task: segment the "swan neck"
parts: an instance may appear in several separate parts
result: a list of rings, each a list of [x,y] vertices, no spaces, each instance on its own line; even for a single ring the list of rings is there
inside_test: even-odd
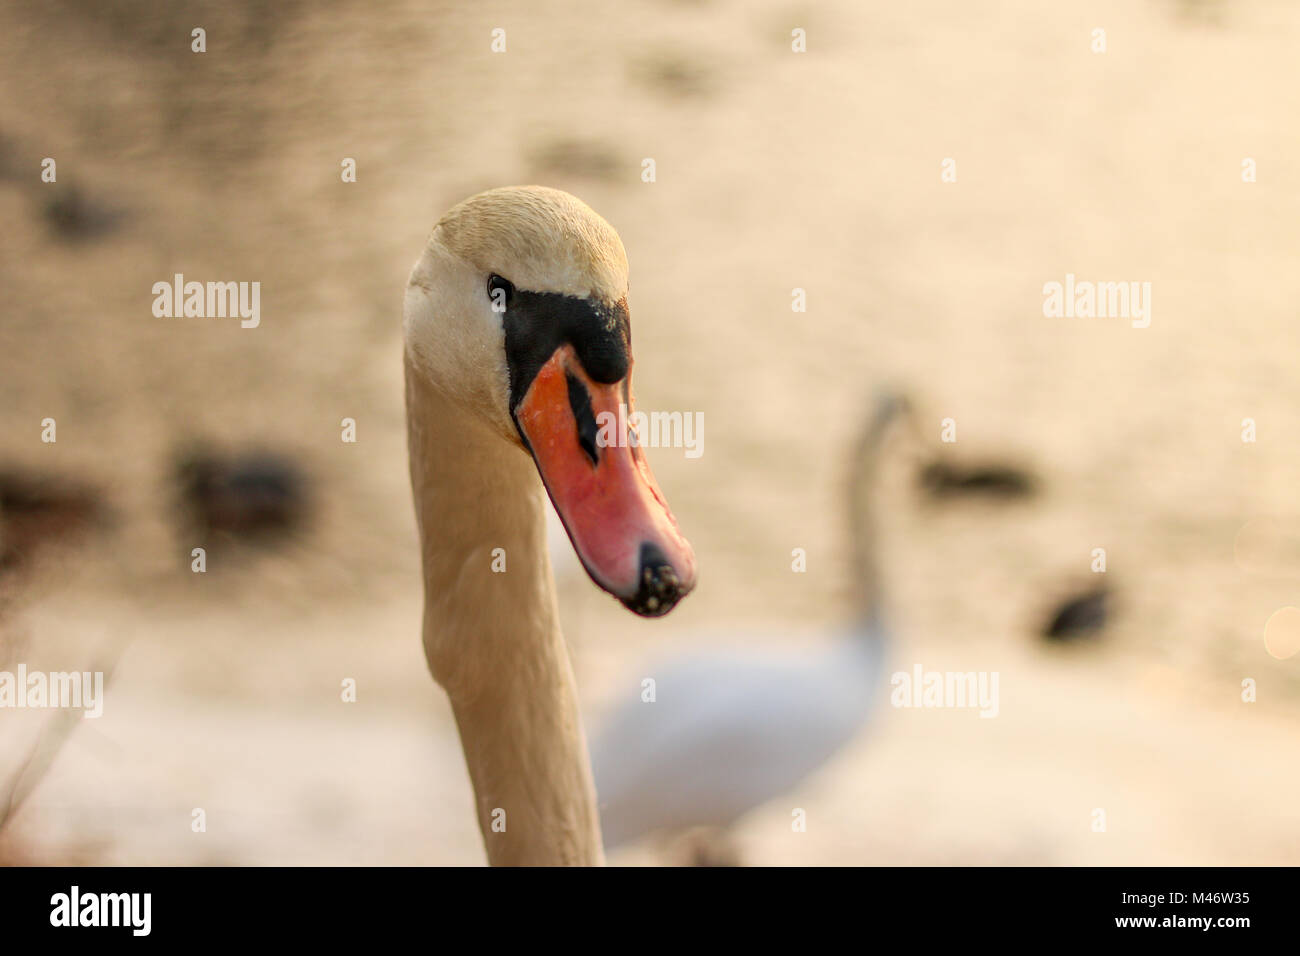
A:
[[[406,359],[409,456],[425,588],[423,639],[430,670],[450,698],[475,795],[476,809],[490,864],[601,864],[603,860],[593,783],[571,666],[559,626],[554,586],[545,541],[544,491],[527,454],[482,423],[482,418],[433,387]]]

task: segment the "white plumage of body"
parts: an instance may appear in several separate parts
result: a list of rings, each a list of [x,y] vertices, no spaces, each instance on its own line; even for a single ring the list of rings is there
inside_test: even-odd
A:
[[[690,655],[642,674],[655,680],[655,702],[643,701],[639,684],[628,689],[629,698],[608,716],[591,749],[604,846],[610,849],[657,831],[678,831],[701,827],[727,829],[746,813],[791,790],[828,761],[860,731],[887,688],[885,628],[881,621],[881,599],[872,506],[880,447],[895,421],[910,414],[910,404],[899,395],[882,395],[860,436],[851,459],[848,505],[857,591],[856,623],[820,646],[794,652],[752,653],[740,649]]]
[[[638,685],[636,698],[614,711],[593,746],[593,763],[605,845],[610,849],[658,830],[677,831],[695,827],[728,827],[747,812],[792,789],[828,761],[858,733],[885,688],[883,632],[876,623],[837,638],[831,645],[801,654],[717,654],[684,659],[644,675],[655,679],[655,702],[642,702]]]

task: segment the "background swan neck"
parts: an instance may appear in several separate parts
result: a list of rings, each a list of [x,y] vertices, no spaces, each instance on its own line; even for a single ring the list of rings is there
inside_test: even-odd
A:
[[[475,796],[477,814],[491,864],[593,864],[603,862],[594,791],[571,666],[559,627],[553,581],[545,542],[544,493],[528,455],[485,426],[470,410],[445,397],[413,369],[407,359],[408,445],[425,586],[424,647],[431,672],[451,700]]]
[[[884,601],[876,512],[881,453],[896,422],[910,415],[910,407],[906,399],[899,395],[885,394],[878,397],[872,415],[858,436],[850,463],[847,507],[853,564],[856,619],[860,625],[874,631],[881,627]]]

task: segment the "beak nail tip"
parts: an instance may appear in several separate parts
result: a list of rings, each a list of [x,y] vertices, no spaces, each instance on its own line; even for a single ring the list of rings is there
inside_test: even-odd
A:
[[[656,617],[668,614],[691,589],[684,586],[676,570],[658,546],[646,541],[642,546],[640,558],[640,577],[638,589],[634,596],[624,602],[627,607],[639,615],[647,617]]]

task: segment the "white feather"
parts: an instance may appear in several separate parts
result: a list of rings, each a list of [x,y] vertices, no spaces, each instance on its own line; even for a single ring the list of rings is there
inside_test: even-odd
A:
[[[655,702],[643,702],[640,684],[629,689],[629,701],[614,710],[591,749],[605,845],[611,848],[658,830],[678,830],[699,826],[728,827],[746,812],[795,787],[845,745],[864,724],[884,684],[884,637],[879,625],[869,625],[817,651],[782,654],[717,654],[684,659],[643,675],[655,678]]]

